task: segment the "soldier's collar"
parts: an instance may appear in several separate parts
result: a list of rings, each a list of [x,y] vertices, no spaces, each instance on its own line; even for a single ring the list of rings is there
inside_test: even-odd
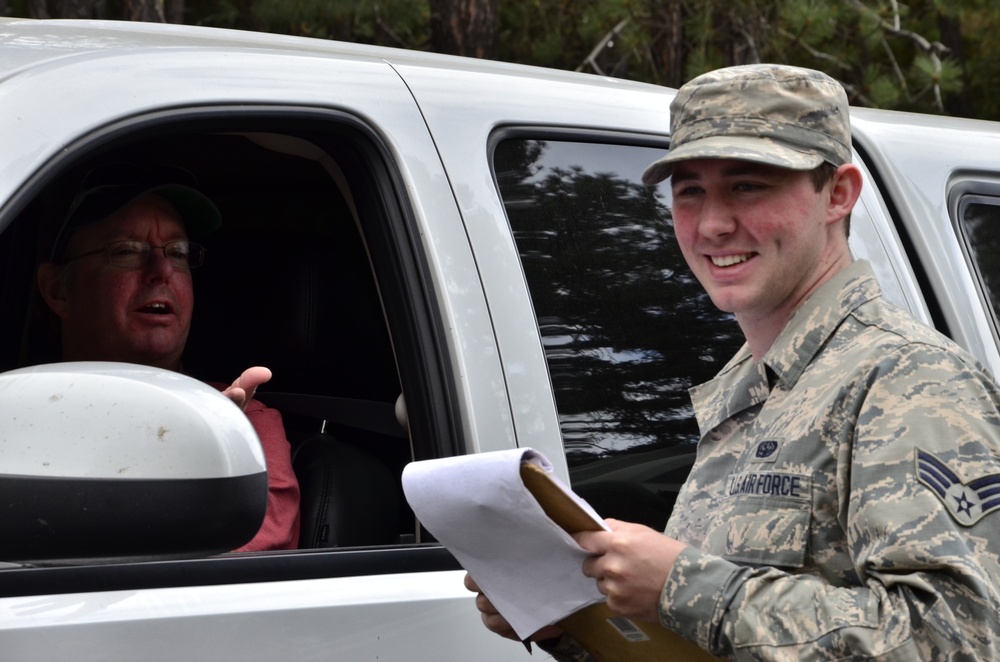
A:
[[[832,277],[812,294],[796,312],[761,360],[778,378],[778,383],[785,390],[792,388],[821,349],[848,315],[865,302],[882,294],[869,264],[863,260],[858,260]]]

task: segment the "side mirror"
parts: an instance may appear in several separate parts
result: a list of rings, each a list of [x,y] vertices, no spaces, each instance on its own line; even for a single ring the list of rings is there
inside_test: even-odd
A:
[[[59,563],[202,556],[236,549],[254,537],[263,521],[267,500],[266,460],[257,435],[245,415],[221,393],[202,382],[171,371],[123,363],[69,362],[0,372],[0,537],[0,561]]]

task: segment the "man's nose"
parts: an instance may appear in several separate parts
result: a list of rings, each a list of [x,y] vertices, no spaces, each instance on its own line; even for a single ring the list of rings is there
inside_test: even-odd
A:
[[[168,280],[176,270],[175,266],[166,256],[162,247],[157,247],[153,246],[150,250],[149,258],[144,268],[147,275],[153,279],[157,279]]]
[[[701,206],[701,216],[699,220],[699,232],[704,236],[712,238],[724,236],[734,232],[737,225],[737,211],[734,207],[724,200],[716,198],[707,197]]]

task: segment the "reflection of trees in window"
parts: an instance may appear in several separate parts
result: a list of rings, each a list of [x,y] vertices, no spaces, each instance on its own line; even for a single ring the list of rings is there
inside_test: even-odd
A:
[[[717,310],[687,268],[673,237],[669,211],[658,189],[637,183],[644,167],[663,152],[659,149],[617,145],[509,140],[500,144],[494,156],[497,176],[532,295],[556,395],[564,441],[571,466],[618,454],[672,447],[697,441],[697,427],[692,417],[687,388],[713,376],[743,341],[732,317]]]
[[[1000,204],[971,203],[965,207],[961,219],[973,259],[980,274],[986,296],[993,309],[994,319],[1000,309],[1000,257]]]

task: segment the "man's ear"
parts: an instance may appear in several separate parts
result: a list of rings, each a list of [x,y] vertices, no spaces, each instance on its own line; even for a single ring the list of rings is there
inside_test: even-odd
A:
[[[860,194],[862,186],[862,177],[859,168],[850,162],[838,167],[831,181],[829,212],[828,219],[832,222],[838,221],[850,214]]]
[[[52,262],[45,262],[39,266],[37,273],[37,280],[40,292],[47,305],[59,318],[64,318],[67,313],[67,292],[60,268]]]

